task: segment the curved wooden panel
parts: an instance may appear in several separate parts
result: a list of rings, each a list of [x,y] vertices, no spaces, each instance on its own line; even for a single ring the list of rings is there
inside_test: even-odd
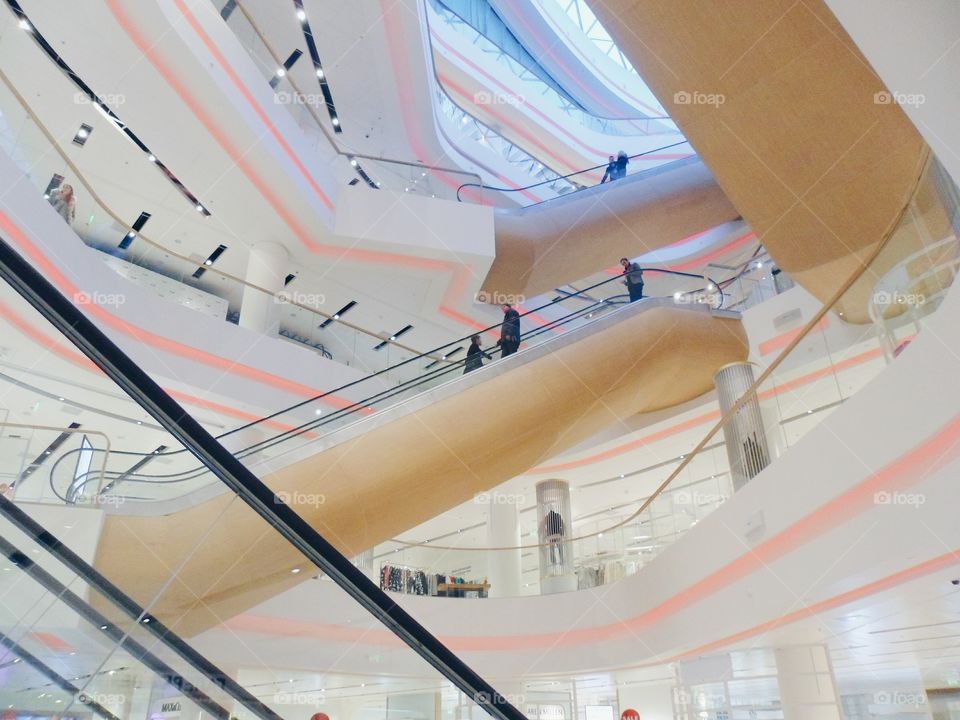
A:
[[[482,288],[492,297],[494,293],[534,296],[579,279],[615,264],[621,256],[636,257],[737,218],[739,214],[701,161],[695,157],[665,165],[612,183],[579,191],[571,195],[519,210],[498,210],[495,219],[496,256]]]
[[[580,329],[430,392],[428,396],[384,411],[328,436],[315,454],[263,478],[275,491],[323,497],[323,503],[296,503],[295,508],[346,555],[351,556],[414,527],[523,472],[626,417],[680,403],[709,391],[716,368],[747,357],[746,337],[739,319],[711,314],[704,308],[678,308],[667,302],[651,300],[621,309]],[[232,496],[223,495],[184,511],[161,517],[108,516],[97,552],[96,567],[145,604],[162,590],[175,566],[186,562],[150,610],[184,634],[196,633],[287,589],[313,573],[290,574],[295,566],[307,567],[300,555]]]
[[[692,143],[721,186],[780,266],[823,301],[851,274],[857,260],[890,235],[914,193],[928,157],[928,147],[831,12],[821,0],[739,0],[730,3],[707,0],[588,0],[589,4]]]

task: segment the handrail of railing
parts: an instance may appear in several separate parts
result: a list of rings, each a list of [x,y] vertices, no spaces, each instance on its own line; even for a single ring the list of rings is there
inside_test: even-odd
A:
[[[548,180],[541,181],[527,186],[516,188],[506,188],[491,186],[480,183],[466,183],[460,186],[457,191],[457,198],[461,203],[460,191],[468,187],[474,187],[501,192],[521,192],[569,178],[586,173],[593,172],[607,167],[607,163],[594,166],[580,170]],[[627,158],[631,160],[682,145],[689,144],[689,141],[684,140],[675,143],[634,154]]]
[[[639,517],[681,474],[704,449],[710,441],[742,408],[751,399],[782,363],[807,336],[818,327],[823,319],[840,301],[847,292],[866,272],[891,240],[895,229],[908,211],[909,206],[907,202],[886,227],[881,240],[868,255],[858,261],[857,267],[826,302],[811,317],[783,349],[757,377],[726,413],[722,415],[692,450],[685,454],[678,465],[654,491],[640,503],[638,509],[619,522],[592,532],[565,539],[564,542],[576,542],[610,533],[628,524]],[[471,547],[438,545],[431,543],[409,541],[393,538],[389,542],[408,547],[421,547],[427,545],[434,550],[461,551],[483,551],[532,550],[550,546],[550,542],[491,547],[487,546],[475,546]],[[918,182],[926,162],[922,162],[917,177]]]
[[[465,358],[449,362],[436,370],[386,389],[320,417],[281,432],[244,448],[234,451],[237,457],[246,457],[270,448],[293,437],[298,437],[362,410],[369,409],[381,402],[463,368],[466,362]],[[425,358],[432,358],[444,349],[468,340],[470,336],[466,336],[424,354],[410,358],[395,365],[293,405],[218,435],[218,440],[267,422],[332,394],[340,394],[369,379]],[[538,327],[524,336],[528,339],[548,332],[609,305],[619,303],[613,296],[593,303]],[[115,471],[107,471],[107,477],[125,482],[150,482],[160,484],[186,481],[198,476],[191,469],[167,475],[149,475]],[[717,292],[718,300],[717,309],[721,308],[725,297],[722,286],[736,277],[721,282],[692,273],[652,267],[642,268],[643,272],[659,273],[706,280]],[[144,458],[169,457],[186,454],[184,449],[160,453],[145,453],[114,451],[114,456]],[[587,292],[623,279],[623,275],[618,275],[585,288],[581,292]],[[555,300],[521,313],[521,318],[557,304]],[[61,456],[53,465],[50,472],[51,484],[58,466],[75,450]],[[479,334],[500,328],[499,323],[472,334]],[[494,345],[483,350],[488,353],[496,352]],[[104,487],[104,492],[114,489],[112,483]],[[177,478],[174,480],[158,480],[158,478]],[[701,290],[692,290],[687,293],[697,293]]]

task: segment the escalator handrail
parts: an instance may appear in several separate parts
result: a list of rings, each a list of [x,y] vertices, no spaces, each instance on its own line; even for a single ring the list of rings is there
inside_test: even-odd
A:
[[[399,385],[384,389],[379,392],[303,424],[283,431],[250,446],[234,451],[238,457],[245,457],[292,437],[301,435],[365,408],[369,408],[384,399],[401,393],[430,381],[446,373],[460,370],[466,362],[465,358],[455,361],[448,361],[447,366],[425,375],[419,376]],[[468,340],[472,335],[459,339],[347,384],[279,410],[216,436],[217,441],[268,421],[333,394],[338,394],[369,379],[424,358],[432,358],[438,351]],[[564,325],[597,308],[609,303],[609,298],[594,303],[586,308],[580,308],[521,336],[529,338]],[[654,267],[642,267],[641,272],[659,273],[706,280],[717,290],[720,300],[716,309],[721,309],[725,298],[722,285],[713,279],[699,274]],[[163,484],[186,481],[206,472],[201,469],[199,474],[177,480],[138,480],[136,475],[114,471],[105,471],[103,476],[130,482],[154,482]],[[112,455],[145,458],[170,457],[187,453],[183,448],[161,453],[141,453],[113,450]],[[587,292],[624,278],[621,273],[577,292]],[[520,314],[521,318],[568,299],[577,295],[549,302]],[[74,453],[75,449],[58,458],[50,470],[51,485],[58,466]],[[497,324],[471,334],[479,334],[500,328]],[[187,470],[167,476],[173,477],[194,471]],[[495,352],[496,346],[484,348],[484,352]],[[695,293],[701,290],[692,290],[687,293]],[[163,476],[143,475],[154,478]],[[108,485],[103,491],[111,489]]]
[[[553,183],[586,173],[606,168],[609,163],[605,163],[580,170],[564,175],[559,175],[555,178],[541,181],[527,186],[515,188],[508,188],[492,186],[481,183],[464,183],[457,189],[457,201],[463,202],[460,193],[463,188],[472,187],[501,192],[521,192]],[[629,161],[651,154],[690,143],[685,139],[681,141],[628,156]]]

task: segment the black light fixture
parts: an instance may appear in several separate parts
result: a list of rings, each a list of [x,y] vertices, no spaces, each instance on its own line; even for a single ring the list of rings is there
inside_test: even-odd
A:
[[[269,83],[272,88],[275,88],[282,78],[286,76],[287,73],[298,59],[302,56],[302,51],[298,49],[295,49],[279,69],[277,69]]]
[[[192,277],[199,278],[205,273],[207,267],[211,266],[223,253],[228,248],[221,244],[212,252],[204,262],[202,266],[198,267],[196,271],[193,273]]]
[[[303,5],[303,0],[293,0],[297,17],[300,23],[304,38],[324,100],[335,133],[342,133],[342,129],[324,69],[322,65],[306,11]]]
[[[136,237],[136,235],[142,228],[152,215],[144,210],[139,216],[132,226],[130,231],[123,238],[119,245],[119,249],[124,250],[128,248]]]
[[[375,350],[380,350],[390,342],[395,341],[400,337],[406,333],[413,329],[413,326],[408,324],[393,334],[387,339],[382,341],[373,348]]]
[[[322,322],[319,326],[320,329],[324,329],[337,320],[339,320],[342,316],[344,314],[355,306],[357,302],[351,300],[333,315]]]
[[[432,368],[441,362],[449,359],[455,355],[463,351],[463,346],[456,348],[445,354],[441,356],[441,360],[435,360],[428,364],[424,369],[430,369]]]
[[[30,465],[21,472],[17,481],[22,481],[35,472],[43,463],[54,452],[65,442],[69,439],[72,433],[68,432],[62,432],[44,449]],[[73,422],[69,424],[68,429],[73,430],[80,428],[80,423]]]
[[[83,122],[71,142],[79,146],[84,146],[93,130],[93,127]]]

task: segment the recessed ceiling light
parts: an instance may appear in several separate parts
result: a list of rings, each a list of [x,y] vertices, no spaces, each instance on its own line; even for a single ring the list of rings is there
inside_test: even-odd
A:
[[[293,574],[297,574],[301,572],[301,569],[299,568],[295,568],[291,570],[292,575]]]
[[[147,160],[153,163],[154,163],[158,160],[157,159],[154,154],[149,154]]]
[[[339,120],[337,117],[333,117],[332,120],[332,124],[335,126],[339,126]]]
[[[21,29],[28,31],[32,31],[32,27],[30,23],[26,18],[22,18],[18,24]]]
[[[204,209],[202,205],[198,203],[196,206],[196,210],[201,213],[205,210]]]
[[[298,18],[301,22],[306,21],[307,16],[306,15],[305,11],[301,8],[297,10],[296,14]]]
[[[277,69],[276,74],[277,77],[284,77],[286,74],[286,69],[282,67],[281,67]]]
[[[324,77],[324,72],[322,68],[318,68],[317,67],[316,72],[317,77],[323,79]]]

